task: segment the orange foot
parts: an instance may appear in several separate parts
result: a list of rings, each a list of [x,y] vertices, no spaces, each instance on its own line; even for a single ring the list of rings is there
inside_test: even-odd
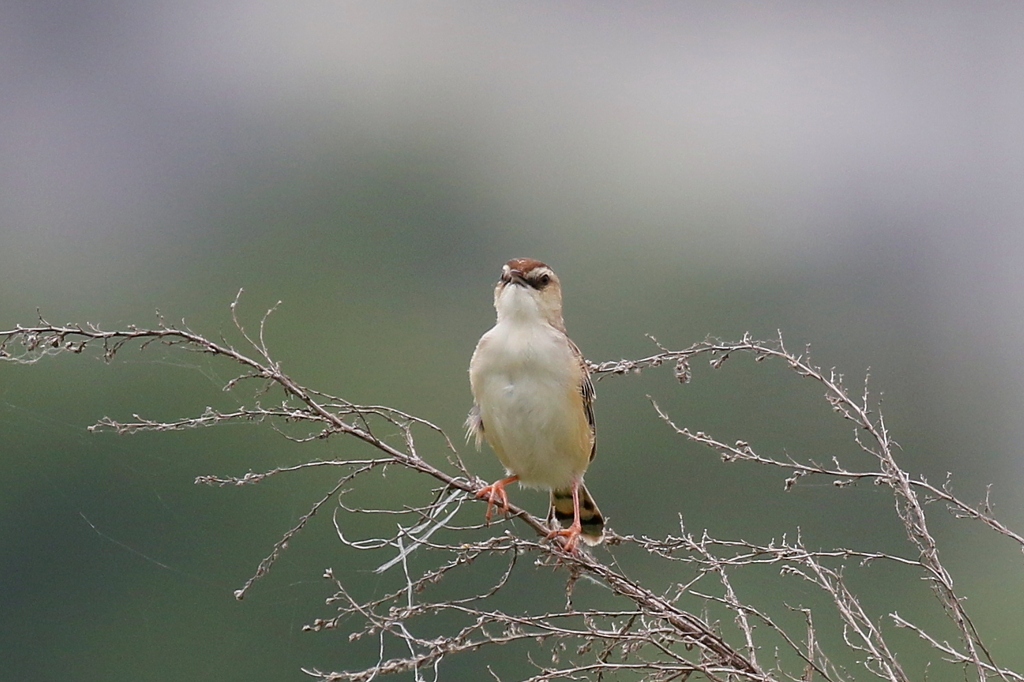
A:
[[[504,514],[508,512],[508,498],[505,488],[508,484],[519,480],[519,476],[510,476],[480,489],[476,494],[476,498],[487,498],[487,509],[485,515],[485,521],[489,522],[492,515],[492,507],[498,506],[500,512]]]
[[[580,507],[578,490],[579,486],[578,482],[574,481],[571,489],[573,501],[574,516],[573,523],[567,528],[558,528],[549,532],[545,539],[548,540],[557,537],[563,537],[563,547],[567,553],[574,553],[581,533],[581,527]]]
[[[575,553],[579,538],[581,534],[581,523],[577,520],[567,528],[553,530],[546,535],[545,540],[549,540],[555,537],[559,537],[563,538],[563,547],[567,553]]]

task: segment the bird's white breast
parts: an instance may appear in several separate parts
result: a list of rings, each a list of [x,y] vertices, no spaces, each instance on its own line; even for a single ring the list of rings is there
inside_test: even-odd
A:
[[[547,488],[563,488],[581,477],[589,461],[591,436],[579,389],[582,376],[578,362],[564,333],[544,323],[524,324],[522,320],[502,320],[481,339],[471,363],[470,374],[472,389],[479,408],[485,436],[508,471],[518,476],[524,485]]]

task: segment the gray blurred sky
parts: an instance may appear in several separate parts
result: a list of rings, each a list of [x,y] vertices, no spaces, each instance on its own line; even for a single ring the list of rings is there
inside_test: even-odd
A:
[[[93,213],[152,214],[183,191],[223,180],[235,161],[363,139],[439,136],[476,167],[490,192],[520,202],[645,221],[640,240],[698,236],[697,247],[727,247],[732,257],[752,253],[789,260],[793,249],[836,247],[841,232],[856,229],[851,213],[897,217],[890,225],[863,225],[861,229],[918,229],[917,238],[953,241],[968,256],[982,249],[1010,260],[1006,244],[1019,241],[1024,101],[1023,9],[1016,3],[793,4],[754,5],[669,3],[211,3],[23,2],[6,4],[2,40],[4,229],[42,237],[102,229]],[[717,229],[702,229],[693,222],[710,214],[719,216]],[[991,270],[1015,270],[1004,260]]]

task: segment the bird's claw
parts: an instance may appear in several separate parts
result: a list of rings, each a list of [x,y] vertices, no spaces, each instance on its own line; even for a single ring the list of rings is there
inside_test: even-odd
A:
[[[508,494],[505,490],[505,486],[514,481],[518,480],[518,477],[514,476],[508,478],[502,479],[492,484],[485,486],[476,492],[476,498],[487,498],[487,508],[485,514],[485,521],[489,523],[492,515],[492,508],[497,506],[501,514],[507,514],[509,510]]]
[[[578,543],[581,533],[581,524],[574,523],[567,528],[560,528],[550,531],[545,537],[545,541],[550,540],[557,537],[562,539],[562,546],[565,551],[571,554],[577,552]]]

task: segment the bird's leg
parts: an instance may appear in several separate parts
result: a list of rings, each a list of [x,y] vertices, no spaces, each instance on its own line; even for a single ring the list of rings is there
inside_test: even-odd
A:
[[[567,528],[557,528],[549,532],[545,539],[547,540],[557,536],[564,538],[564,548],[567,552],[571,553],[575,551],[577,543],[582,531],[580,512],[579,489],[579,481],[573,481],[571,488],[573,503],[573,523]]]
[[[485,521],[489,522],[491,518],[493,506],[498,506],[500,513],[508,513],[508,497],[504,487],[509,484],[519,480],[518,476],[514,475],[495,482],[480,489],[476,494],[477,499],[487,497],[487,509],[485,515]]]

